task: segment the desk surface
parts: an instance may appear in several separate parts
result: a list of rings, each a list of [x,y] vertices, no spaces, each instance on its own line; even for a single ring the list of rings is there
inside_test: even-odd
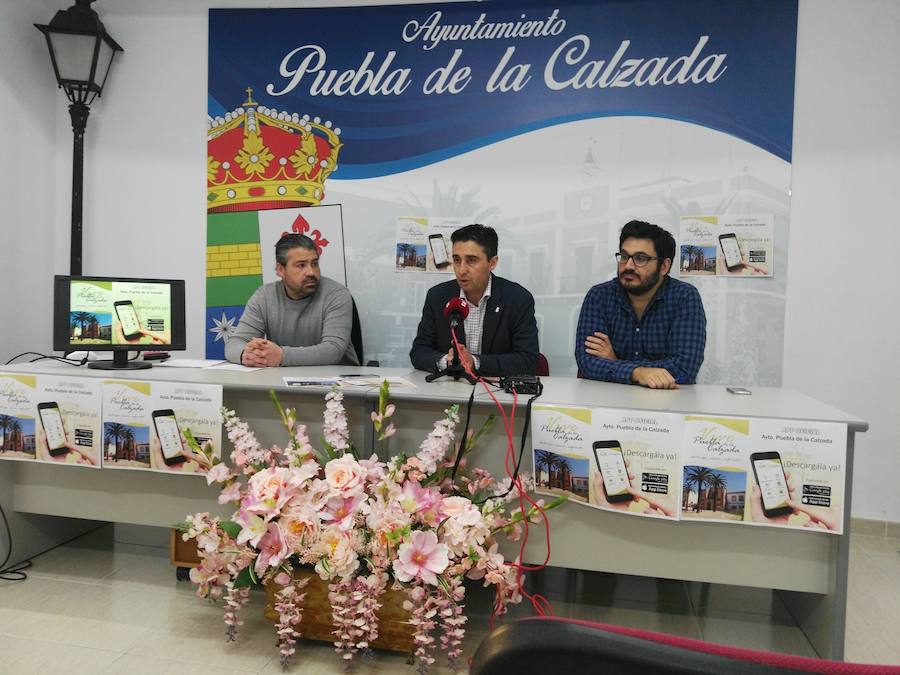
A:
[[[545,377],[543,395],[537,401],[550,404],[595,406],[687,414],[721,415],[847,423],[851,431],[862,432],[868,430],[868,422],[797,391],[771,387],[756,387],[750,396],[729,394],[722,385],[689,385],[677,390],[651,390],[643,387],[560,377]],[[414,388],[393,387],[390,393],[393,400],[425,400],[450,403],[466,401],[471,393],[471,385],[446,379],[425,383],[426,373],[406,368],[382,368],[335,366],[271,368],[247,372],[192,368],[154,367],[150,369],[129,371],[103,371],[53,362],[21,364],[0,367],[0,372],[16,372],[75,375],[95,378],[218,384],[232,390],[255,390],[298,391],[284,386],[283,377],[331,377],[346,373],[368,373],[405,378],[415,384]],[[372,396],[376,388],[346,387],[343,391],[348,398]],[[480,404],[493,404],[483,387],[479,385],[475,400]],[[508,404],[513,398],[504,392],[496,392],[497,399]],[[304,387],[304,391],[314,393],[318,387]],[[528,397],[520,395],[519,404],[524,405]]]

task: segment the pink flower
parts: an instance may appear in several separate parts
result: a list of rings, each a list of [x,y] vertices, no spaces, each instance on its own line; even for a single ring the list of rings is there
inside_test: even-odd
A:
[[[368,471],[363,467],[348,453],[339,458],[329,461],[325,467],[325,477],[333,496],[348,497],[361,493],[364,487],[364,482]]]
[[[353,527],[354,517],[358,510],[365,500],[365,495],[358,494],[354,496],[346,498],[337,497],[328,501],[326,510],[321,516],[323,521],[333,521],[342,530],[348,530]]]
[[[266,533],[260,540],[258,545],[259,553],[254,568],[258,576],[262,576],[268,567],[277,567],[289,556],[290,552],[280,527],[274,523],[269,523]]]
[[[242,528],[237,538],[236,543],[240,545],[249,542],[251,546],[257,546],[267,530],[266,521],[255,515],[244,510],[240,510],[233,518],[234,522],[238,523]]]
[[[241,499],[241,484],[238,482],[234,482],[224,488],[223,488],[218,498],[218,503],[221,504],[238,501]]]
[[[400,506],[408,513],[418,513],[423,519],[426,513],[433,512],[429,515],[435,515],[440,508],[442,498],[438,490],[431,488],[422,488],[417,482],[408,480],[403,483],[402,490],[398,498]]]
[[[207,484],[210,485],[214,482],[224,482],[235,475],[227,465],[223,463],[218,463],[209,470],[206,475]]]
[[[410,542],[401,544],[398,553],[398,557],[393,563],[394,576],[400,581],[408,582],[418,577],[424,582],[433,585],[437,585],[437,575],[443,572],[449,564],[447,545],[438,542],[435,532],[418,530],[411,533]]]
[[[270,520],[277,515],[281,510],[297,493],[306,476],[287,468],[267,468],[253,475],[248,483],[249,497],[249,502],[246,506],[247,510],[263,516],[266,520]]]

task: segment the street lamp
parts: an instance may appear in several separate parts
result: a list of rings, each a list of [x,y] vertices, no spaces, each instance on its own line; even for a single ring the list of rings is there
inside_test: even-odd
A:
[[[59,10],[48,25],[35,25],[46,38],[54,71],[59,87],[63,88],[70,102],[69,109],[74,134],[70,271],[71,275],[81,275],[82,269],[83,144],[83,139],[89,112],[89,107],[94,98],[101,95],[115,53],[123,50],[106,31],[96,12],[89,5],[95,0],[76,0],[75,5],[66,10]]]

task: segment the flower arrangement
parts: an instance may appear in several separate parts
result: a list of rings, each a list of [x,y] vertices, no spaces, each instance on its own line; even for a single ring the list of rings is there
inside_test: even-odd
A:
[[[404,608],[410,613],[415,657],[422,672],[435,662],[436,649],[446,652],[450,665],[461,655],[465,627],[463,578],[478,579],[495,590],[494,613],[500,615],[522,598],[523,567],[517,562],[507,562],[498,550],[498,537],[521,538],[523,528],[563,501],[564,497],[546,505],[526,499],[527,481],[521,478],[498,480],[483,469],[467,469],[465,456],[493,421],[493,417],[464,441],[458,469],[454,471],[456,452],[454,441],[459,406],[449,407],[413,456],[398,453],[383,463],[375,456],[361,459],[351,443],[341,391],[334,387],[326,396],[322,449],[314,449],[294,409],[284,408],[272,394],[289,438],[286,447],[263,447],[246,424],[234,412],[223,408],[223,420],[233,448],[232,467],[216,462],[207,473],[208,483],[222,483],[219,504],[233,503],[237,510],[227,522],[203,512],[187,517],[183,539],[196,538],[201,563],[189,573],[200,597],[224,598],[227,639],[235,640],[241,608],[248,602],[250,587],[263,582],[275,583],[276,634],[284,668],[294,653],[303,612],[306,580],[294,578],[297,568],[311,568],[328,584],[337,653],[350,664],[356,653],[367,652],[379,633],[375,613],[388,586],[405,593]],[[380,390],[378,410],[371,414],[377,440],[385,446],[396,430],[390,419],[395,411],[385,382]]]

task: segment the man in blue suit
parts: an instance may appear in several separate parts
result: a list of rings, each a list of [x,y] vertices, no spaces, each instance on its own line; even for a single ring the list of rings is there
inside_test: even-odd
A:
[[[451,298],[458,297],[466,301],[470,311],[463,324],[457,326],[456,332],[460,347],[460,361],[478,374],[486,376],[534,374],[537,367],[539,348],[533,295],[517,283],[496,276],[492,273],[497,263],[498,237],[493,228],[473,223],[455,231],[451,234],[453,267],[456,279],[432,287],[427,294],[420,323],[410,353],[411,362],[416,369],[434,372],[444,369],[452,357],[449,320],[444,316],[444,307]]]

